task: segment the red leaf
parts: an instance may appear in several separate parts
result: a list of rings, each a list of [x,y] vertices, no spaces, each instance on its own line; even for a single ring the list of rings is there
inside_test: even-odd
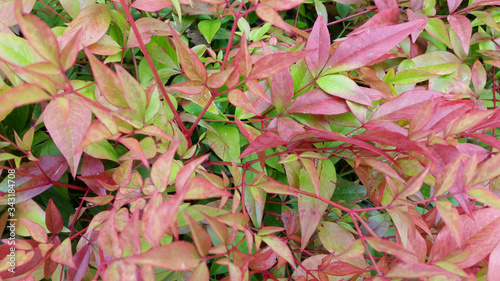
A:
[[[145,265],[149,265],[160,268],[177,271],[186,271],[194,269],[199,265],[202,260],[193,244],[185,241],[176,241],[171,243],[148,251],[142,254],[125,258],[130,263]]]
[[[276,107],[277,111],[281,113],[282,112],[287,109],[291,102],[293,98],[294,94],[294,87],[293,78],[291,74],[289,69],[284,69],[273,76],[271,87],[271,96],[272,102]]]
[[[310,35],[307,41],[306,50],[314,50],[314,52],[310,55],[305,58],[306,63],[309,70],[314,76],[318,75],[325,65],[330,55],[330,35],[326,24],[322,16],[319,16],[316,21],[314,25]]]
[[[378,238],[371,237],[366,239],[369,245],[376,250],[382,252],[396,256],[404,261],[408,262],[417,261],[417,256],[413,253],[412,253],[407,250],[402,246],[391,241],[386,240]]]
[[[250,144],[243,152],[239,158],[241,159],[247,156],[257,152],[263,151],[267,149],[276,147],[281,145],[285,145],[288,143],[284,141],[279,136],[274,133],[270,132],[265,132],[260,135],[252,142]]]
[[[265,271],[270,269],[270,268],[276,264],[276,259],[279,255],[268,246],[253,254],[249,264],[248,267],[254,270],[261,270]]]
[[[175,42],[177,51],[182,69],[188,79],[193,80],[199,81],[204,83],[207,79],[207,72],[205,67],[198,56],[182,41],[180,37],[174,29],[170,26],[172,36]]]
[[[316,89],[311,91],[310,91],[303,94],[294,100],[287,112],[290,113],[315,114],[318,115],[336,115],[346,113],[350,111],[346,104],[344,100],[328,94],[320,89]]]
[[[356,36],[348,38],[340,44],[331,57],[327,64],[329,69],[328,72],[336,72],[353,70],[368,65],[377,59],[384,55],[415,30],[426,22],[423,20],[416,20],[407,23],[384,27],[378,27],[370,29]]]
[[[397,121],[407,119],[411,119],[421,107],[423,103],[428,101],[432,99],[444,96],[443,92],[424,90],[410,90],[412,91],[407,91],[393,99],[386,102],[379,107],[370,120],[371,122],[390,121]]]
[[[54,203],[52,199],[49,199],[48,205],[47,205],[45,221],[48,230],[53,234],[57,235],[63,228],[63,220],[61,215],[58,209]]]
[[[294,52],[288,52],[272,54],[266,55],[257,61],[254,66],[252,73],[250,77],[256,79],[261,79],[270,77],[288,67],[300,59],[305,57],[311,54],[314,50],[306,50],[308,51]]]
[[[466,17],[462,15],[454,14],[456,15],[449,15],[448,20],[452,29],[456,34],[464,50],[465,54],[469,54],[470,41],[472,34],[472,26],[470,20]],[[448,0],[449,2],[454,0]],[[451,6],[449,6],[449,7],[451,11]]]

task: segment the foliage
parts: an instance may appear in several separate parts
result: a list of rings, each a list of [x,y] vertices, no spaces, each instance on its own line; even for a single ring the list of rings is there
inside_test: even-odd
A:
[[[500,165],[498,132],[500,112],[497,108],[497,69],[500,65],[500,9],[496,0],[428,0],[422,1],[368,0],[235,0],[5,0],[0,3],[0,171],[3,178],[0,184],[0,228],[5,230],[0,248],[0,279],[9,280],[362,280],[496,280],[500,274]],[[16,253],[15,270],[9,264],[12,244]]]

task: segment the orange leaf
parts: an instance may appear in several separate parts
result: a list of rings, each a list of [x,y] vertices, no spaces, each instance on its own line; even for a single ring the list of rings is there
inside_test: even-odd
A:
[[[202,256],[207,256],[208,252],[212,245],[211,239],[207,231],[200,226],[197,221],[193,219],[190,215],[185,212],[183,212],[184,216],[185,217],[191,231],[191,232],[194,242],[199,254]]]

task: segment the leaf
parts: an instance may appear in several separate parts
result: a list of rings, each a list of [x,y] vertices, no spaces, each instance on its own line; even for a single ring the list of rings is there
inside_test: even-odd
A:
[[[208,252],[212,245],[211,239],[207,231],[202,228],[190,215],[185,212],[183,212],[184,217],[185,217],[191,232],[194,242],[199,254],[204,257],[205,256],[207,256]]]
[[[459,223],[459,215],[457,210],[449,201],[445,200],[443,201],[436,201],[436,206],[441,216],[446,224],[451,230],[455,239],[457,245],[461,245],[462,240],[461,239],[461,235]]]
[[[209,44],[212,40],[215,35],[219,29],[221,25],[221,21],[217,18],[210,20],[205,20],[201,21],[198,23],[198,27],[200,31],[207,41]]]
[[[204,65],[199,58],[181,39],[175,30],[171,28],[171,33],[176,45],[176,49],[178,53],[180,63],[185,74],[188,79],[202,82],[206,82],[207,78],[207,73],[206,69]]]
[[[306,63],[309,70],[314,76],[317,76],[323,68],[327,62],[330,55],[330,35],[325,21],[323,17],[319,16],[316,20],[310,35],[307,41],[306,50],[315,50],[312,54],[306,57],[305,58]]]
[[[253,105],[248,98],[242,91],[238,89],[233,89],[235,90],[230,91],[228,95],[228,98],[229,102],[235,106],[255,115],[260,115],[260,113]]]
[[[272,102],[276,107],[277,111],[281,113],[288,108],[292,101],[294,94],[294,90],[293,79],[289,69],[284,69],[273,76],[271,87],[271,96]]]
[[[357,274],[365,272],[369,272],[368,271],[367,269],[363,269],[349,263],[340,261],[335,261],[321,268],[320,272],[323,272],[329,275],[336,276],[345,276],[353,274]]]
[[[58,45],[57,40],[54,34],[47,24],[40,19],[33,15],[27,14],[22,15],[18,13],[18,18],[19,26],[24,36],[27,40],[30,45],[44,58],[51,63],[56,66],[60,65],[59,53],[59,49]]]
[[[269,247],[281,257],[287,261],[295,270],[296,266],[291,252],[285,242],[284,242],[279,238],[275,236],[266,236],[262,237],[262,239]]]
[[[184,189],[188,180],[198,167],[200,165],[205,161],[207,160],[210,155],[208,154],[205,155],[192,160],[187,164],[182,167],[177,174],[175,182],[175,186],[178,193],[179,192],[183,189]]]
[[[285,10],[289,10],[305,2],[307,0],[290,0],[286,1],[276,0],[262,0],[261,2],[271,7],[276,10],[281,11]]]
[[[47,243],[48,239],[47,233],[45,229],[39,224],[28,219],[21,217],[20,219],[24,224],[29,232],[30,236],[36,241],[40,243]]]
[[[51,198],[49,201],[47,205],[45,221],[47,228],[52,234],[56,235],[60,233],[64,226],[63,225],[63,220],[61,215],[58,209]]]
[[[371,118],[370,122],[390,121],[390,122],[412,118],[415,113],[419,110],[423,103],[435,98],[445,95],[441,92],[436,91],[420,90],[410,90],[412,91],[407,91],[397,97],[382,104],[376,111]]]
[[[500,209],[500,198],[497,194],[490,190],[481,188],[474,188],[476,189],[471,189],[467,191],[467,195],[468,194],[473,198],[487,205],[497,209]]]
[[[470,20],[466,17],[462,15],[456,14],[448,16],[448,20],[453,31],[456,33],[466,55],[469,53],[470,41],[472,34],[472,26]]]
[[[248,267],[254,270],[264,270],[264,271],[268,270],[273,266],[276,264],[276,259],[279,255],[268,246],[266,246],[266,247],[259,250],[255,253],[252,256]]]
[[[348,100],[368,106],[372,106],[372,103],[370,99],[361,89],[356,83],[349,78],[343,75],[326,75],[328,76],[323,76],[316,80],[318,86],[328,94]]]
[[[344,100],[328,94],[320,89],[315,89],[305,93],[295,99],[290,107],[287,111],[289,113],[300,113],[304,114],[325,115],[337,115],[349,112],[349,109],[346,104]]]
[[[229,67],[224,70],[222,70],[209,76],[207,82],[207,86],[215,89],[223,87],[223,86],[231,75],[233,74],[234,68],[235,67]]]
[[[465,245],[470,245],[470,253],[465,259],[454,263],[461,268],[466,268],[474,265],[486,257],[494,248],[500,240],[500,236],[491,234],[496,233],[500,230],[500,210],[493,208],[486,208],[474,211],[473,210],[472,217],[466,214],[460,215],[459,220],[460,232],[462,236],[461,244],[458,246],[448,240],[452,239],[451,229],[447,226],[440,231],[435,240],[429,256],[429,263],[434,263],[442,260],[450,255],[455,256],[454,251],[459,250]]]
[[[63,70],[66,71],[71,68],[74,64],[77,58],[79,51],[81,48],[81,30],[74,34],[73,38],[69,39],[69,40],[65,47],[61,50],[60,59]]]
[[[224,161],[231,161],[232,158],[239,163],[238,157],[240,156],[240,135],[238,130],[236,126],[232,125],[223,125],[214,123],[209,127],[207,128],[207,132],[206,139],[208,144],[219,158],[220,158]]]
[[[169,27],[168,23],[154,18],[144,17],[138,19],[135,23],[139,32],[141,38],[144,44],[148,44],[151,40],[152,36],[171,36],[171,31]],[[137,38],[135,32],[130,32],[126,47],[125,48],[139,47],[139,43]],[[135,1],[133,6],[140,1]]]
[[[219,188],[212,183],[206,179],[201,177],[195,177],[188,180],[183,189],[187,189],[188,190],[185,196],[185,200],[198,200],[211,198],[218,197],[229,197],[233,195],[224,189]]]
[[[185,241],[176,241],[171,243],[148,251],[139,255],[127,257],[126,260],[131,263],[145,265],[149,265],[160,268],[177,271],[186,271],[194,269],[199,265],[202,260],[193,244]],[[175,252],[175,256],[171,254]]]
[[[446,26],[442,20],[438,18],[429,18],[429,21],[425,29],[430,35],[438,40],[449,48],[452,49],[451,45],[448,30],[447,32]]]
[[[44,122],[47,129],[55,143],[69,164],[73,176],[75,178],[82,151],[76,151],[77,148],[82,141],[91,123],[92,114],[89,108],[75,98],[62,97],[54,100],[45,108],[44,115]]]
[[[147,105],[147,98],[144,90],[142,85],[137,82],[137,80],[128,73],[124,68],[119,65],[115,65],[115,67],[119,81],[123,89],[127,89],[124,92],[124,97],[126,102],[130,108],[140,113],[144,118]]]
[[[272,103],[271,99],[267,96],[266,92],[256,79],[247,79],[246,84],[247,88],[254,94],[263,100],[269,103]]]
[[[268,22],[285,31],[286,31],[290,32],[291,30],[289,26],[273,8],[265,4],[262,4],[257,6],[256,13],[263,21]]]
[[[141,145],[137,139],[130,137],[126,138],[122,138],[118,140],[126,147],[138,158],[142,161],[143,165],[147,168],[149,168],[149,164],[147,158]]]
[[[106,34],[98,41],[88,46],[87,45],[87,50],[94,54],[99,55],[111,56],[116,54],[122,51],[122,47],[110,36]],[[68,43],[65,48],[67,48],[69,44],[70,43]]]
[[[291,187],[283,184],[276,181],[265,181],[254,185],[254,186],[263,190],[268,193],[279,194],[289,195],[293,196],[297,196],[297,193],[294,188]]]
[[[366,242],[373,248],[377,251],[382,252],[396,256],[405,262],[409,262],[416,261],[417,257],[412,253],[407,250],[400,245],[390,241],[378,238],[370,237],[366,238]]]
[[[301,249],[305,249],[307,246],[310,239],[315,232],[318,225],[328,207],[328,204],[315,198],[307,196],[300,196],[298,199],[298,207],[301,231],[302,232],[301,239]],[[319,196],[330,200],[334,192],[337,179],[335,168],[333,164],[330,160],[320,160],[318,165],[319,189]],[[309,174],[303,169],[302,169],[299,176],[300,182],[300,190],[306,191],[311,193],[315,193],[314,186]]]
[[[77,17],[78,13],[79,15],[80,10],[90,5],[96,4],[95,3],[95,1],[91,0],[80,0],[76,1],[72,0],[60,0],[60,2],[65,11],[73,18]]]
[[[100,91],[107,101],[114,105],[118,107],[127,107],[127,104],[123,96],[123,91],[119,82],[117,74],[103,64],[93,55],[89,52],[85,50],[86,55],[89,60],[92,70],[93,76]]]
[[[240,156],[239,159],[241,159],[249,155],[266,150],[266,149],[273,148],[278,146],[287,144],[287,142],[283,141],[279,136],[274,133],[267,131],[260,135],[252,142],[250,144],[243,152]]]
[[[69,41],[82,29],[82,42],[83,46],[88,46],[100,40],[106,33],[111,22],[111,9],[105,4],[96,4],[87,6],[79,12],[78,16],[74,18],[66,29],[61,37],[61,46],[66,46]]]
[[[492,251],[490,254],[488,266],[487,279],[488,280],[494,280],[500,273],[500,242]]]
[[[428,165],[427,167],[414,176],[409,180],[407,182],[403,188],[402,191],[398,197],[403,198],[414,194],[419,191],[423,184],[426,177],[429,172],[431,165]]]
[[[71,242],[70,238],[66,238],[52,253],[50,257],[54,261],[61,264],[65,265],[71,268],[76,268],[75,264],[74,264],[72,252]]]
[[[155,160],[151,168],[151,178],[154,184],[158,189],[160,193],[164,192],[168,186],[171,171],[174,157],[179,145],[179,142],[175,142],[168,150]]]
[[[476,95],[480,95],[483,91],[486,84],[487,78],[487,76],[486,71],[482,63],[478,60],[476,60],[472,67],[471,74],[472,72],[472,81]]]
[[[344,180],[340,180],[337,184],[333,195],[334,201],[338,201],[341,200],[348,203],[357,200],[362,197],[366,196],[367,192],[365,187],[362,185],[351,182]]]
[[[377,27],[368,30],[356,36],[350,37],[341,43],[330,58],[326,65],[330,69],[325,73],[330,73],[344,71],[348,71],[362,67],[370,64],[379,58],[384,55],[415,30],[416,30],[425,23],[425,20],[420,19],[401,24],[391,26]]]
[[[449,12],[451,14],[459,7],[462,1],[463,0],[447,0]]]
[[[401,72],[397,74],[393,78],[385,82],[389,82],[396,85],[412,84],[422,82],[438,76],[438,75],[424,71],[418,70],[413,70],[409,69],[411,70],[406,70]]]
[[[254,65],[252,73],[250,77],[254,79],[261,79],[270,77],[274,75],[288,67],[300,59],[305,57],[309,55],[314,51],[308,49],[307,51],[295,52],[288,52],[272,54],[266,55],[259,59]]]
[[[3,0],[0,4],[0,23],[8,27],[14,26],[14,25],[18,24],[18,22],[16,18],[15,6],[17,1],[15,0]],[[22,5],[22,12],[25,13],[30,13],[36,1],[37,0],[23,0],[21,1]]]
[[[205,262],[203,262],[199,264],[199,265],[193,272],[189,280],[209,281],[210,277],[210,273],[208,268]]]
[[[21,106],[38,102],[50,99],[49,95],[39,87],[32,84],[22,84],[11,89],[4,93],[0,97],[0,104],[2,105],[0,108],[0,117],[5,117],[14,109]]]
[[[404,278],[421,278],[439,276],[444,276],[445,280],[451,280],[456,279],[455,276],[448,271],[439,267],[435,265],[424,264],[412,262],[408,263],[399,263],[390,270],[387,275],[388,277],[397,278],[399,277]]]

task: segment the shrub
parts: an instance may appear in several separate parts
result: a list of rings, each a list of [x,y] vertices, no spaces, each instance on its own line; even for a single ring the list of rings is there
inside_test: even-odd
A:
[[[500,66],[498,1],[414,1],[376,0],[374,4],[363,0],[260,0],[239,1],[217,0],[58,0],[5,0],[0,6],[0,117],[1,229],[5,229],[0,247],[0,279],[11,280],[392,280],[497,280],[500,275],[500,168],[497,99],[496,67]]]

